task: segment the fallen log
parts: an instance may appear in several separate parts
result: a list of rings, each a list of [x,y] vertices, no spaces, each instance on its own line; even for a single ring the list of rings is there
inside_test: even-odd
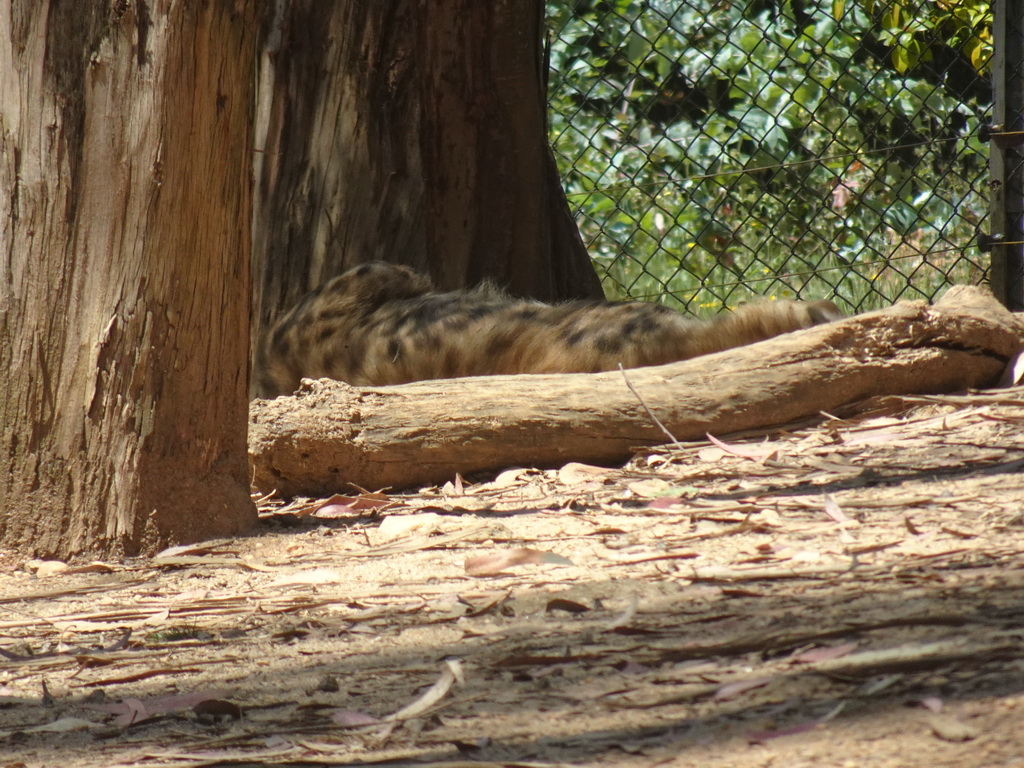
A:
[[[276,491],[283,497],[328,495],[352,484],[371,489],[443,482],[456,475],[515,466],[555,466],[571,461],[610,463],[625,461],[637,448],[669,441],[645,410],[644,404],[679,441],[790,422],[879,394],[939,394],[996,384],[1010,359],[1024,347],[1024,324],[982,288],[954,287],[934,306],[914,301],[728,351],[662,366],[593,374],[496,376],[419,382],[390,387],[356,388],[330,380],[306,381],[295,396],[253,401],[250,412],[249,448],[255,487],[264,492]]]

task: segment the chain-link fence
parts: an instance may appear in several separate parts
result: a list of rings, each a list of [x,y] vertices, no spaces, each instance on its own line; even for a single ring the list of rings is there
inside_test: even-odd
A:
[[[855,311],[876,307],[904,298],[931,298],[950,282],[981,282],[988,261],[974,243],[987,210],[987,147],[977,135],[990,107],[991,14],[987,0],[895,0],[892,5],[866,0],[549,0],[551,136],[571,205],[610,298],[658,298],[690,311],[731,306],[754,296],[831,296]]]

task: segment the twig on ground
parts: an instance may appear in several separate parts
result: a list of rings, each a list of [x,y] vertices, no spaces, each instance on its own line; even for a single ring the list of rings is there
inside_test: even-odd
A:
[[[675,448],[682,449],[682,445],[676,438],[662,423],[653,413],[644,401],[627,376],[624,368],[620,363],[618,367],[628,388],[635,397],[653,423],[667,436]]]

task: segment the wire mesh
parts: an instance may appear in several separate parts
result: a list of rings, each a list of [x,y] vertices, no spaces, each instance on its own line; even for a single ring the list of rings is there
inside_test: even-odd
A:
[[[570,203],[610,298],[655,298],[688,311],[733,306],[752,297],[830,296],[857,312],[905,298],[932,298],[949,283],[983,281],[988,261],[973,243],[987,212],[987,147],[977,135],[990,110],[991,15],[988,3],[975,0],[930,0],[926,2],[719,0],[548,0],[550,133]]]

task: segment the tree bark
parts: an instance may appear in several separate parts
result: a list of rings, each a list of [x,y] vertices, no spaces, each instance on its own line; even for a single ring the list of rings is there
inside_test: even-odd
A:
[[[1,545],[52,556],[136,554],[177,542],[237,532],[255,522],[245,459],[248,330],[250,298],[251,142],[256,20],[254,0],[169,4],[0,0],[0,512]]]
[[[353,265],[376,259],[405,264],[431,276],[441,290],[463,288],[489,277],[515,294],[549,300],[603,296],[565,199],[546,135],[542,31],[544,6],[542,0],[391,0],[354,0],[342,3],[291,0],[276,5],[278,15],[271,19],[261,64],[257,140],[257,191],[254,250],[259,307],[254,330],[262,329],[307,291]]]
[[[327,495],[352,484],[371,489],[443,482],[456,475],[511,466],[554,466],[570,461],[621,462],[639,447],[667,442],[665,434],[655,426],[620,372],[593,374],[500,376],[420,382],[398,386],[360,389],[325,380],[305,385],[299,395],[252,403],[249,448],[257,488],[289,497]],[[878,394],[940,393],[994,384],[1024,343],[1024,324],[978,288],[953,289],[935,308],[916,301],[755,344],[670,365],[629,370],[625,374],[645,403],[677,440],[690,440],[792,421]]]

